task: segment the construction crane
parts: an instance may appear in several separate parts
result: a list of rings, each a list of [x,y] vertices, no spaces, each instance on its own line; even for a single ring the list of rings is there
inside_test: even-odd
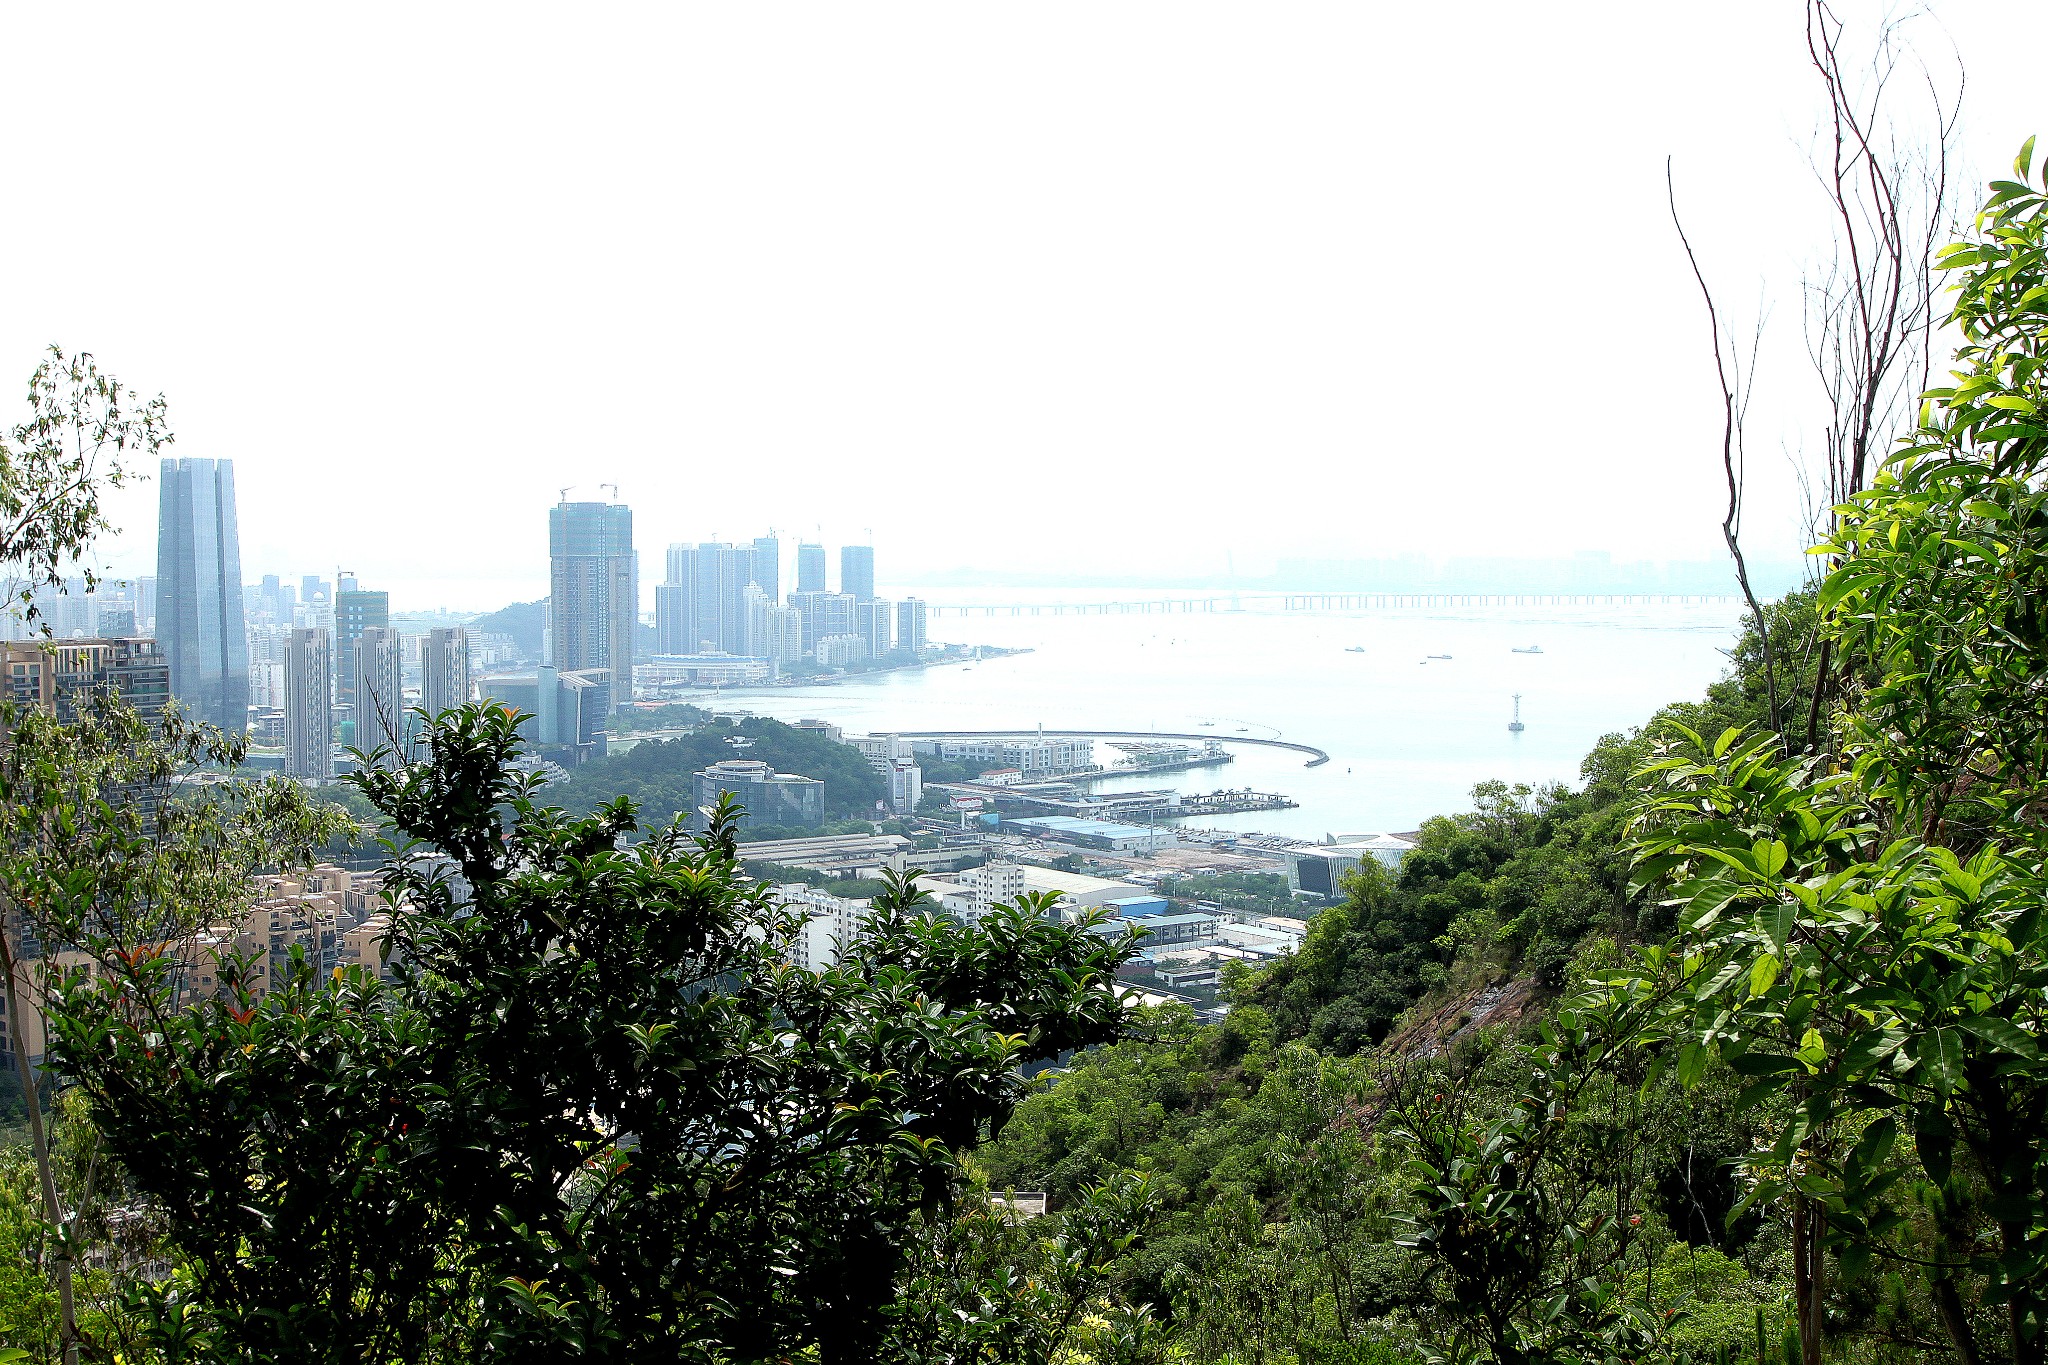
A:
[[[563,503],[567,503],[567,494],[574,489],[575,486],[567,486],[558,489],[558,500]]]
[[[615,483],[601,483],[598,487],[610,490],[613,502],[618,501],[619,491],[619,486]]]

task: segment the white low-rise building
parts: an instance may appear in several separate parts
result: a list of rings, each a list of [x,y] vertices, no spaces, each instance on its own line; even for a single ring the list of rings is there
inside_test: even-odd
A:
[[[803,913],[807,918],[792,944],[792,959],[795,965],[814,972],[824,972],[839,964],[849,946],[856,940],[872,914],[872,902],[864,898],[842,898],[800,882],[775,886],[773,895],[780,904]]]

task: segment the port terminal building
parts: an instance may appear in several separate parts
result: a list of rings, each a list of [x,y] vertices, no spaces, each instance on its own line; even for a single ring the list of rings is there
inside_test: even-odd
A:
[[[1289,890],[1333,898],[1341,894],[1343,878],[1358,871],[1368,859],[1393,872],[1415,847],[1419,833],[1403,834],[1372,834],[1332,835],[1326,843],[1277,850],[1287,862]]]

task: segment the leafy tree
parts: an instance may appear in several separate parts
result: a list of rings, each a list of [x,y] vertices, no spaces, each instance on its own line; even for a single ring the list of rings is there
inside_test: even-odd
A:
[[[956,1155],[1002,1125],[1023,1090],[1018,1061],[1114,1039],[1125,1025],[1112,977],[1129,946],[1018,908],[965,928],[930,913],[910,882],[897,882],[847,963],[818,974],[787,965],[795,919],[739,874],[730,803],[701,838],[672,827],[642,838],[629,800],[577,817],[536,802],[536,778],[516,771],[517,719],[491,707],[452,712],[429,731],[424,762],[362,773],[358,783],[403,838],[387,882],[396,915],[388,980],[362,968],[323,981],[303,962],[259,1001],[245,990],[176,1010],[176,964],[146,953],[68,977],[54,1007],[60,1060],[137,1186],[163,1205],[182,1276],[149,1305],[160,1338],[194,1360],[760,1360],[816,1349],[822,1362],[887,1358],[915,1230],[947,1212],[957,1192]]]
[[[2048,1305],[2048,1064],[2042,1053],[2047,844],[2038,818],[2048,767],[2039,586],[2048,581],[2048,427],[2041,422],[2048,321],[2048,193],[2030,185],[2031,141],[2010,180],[1997,182],[1970,238],[1943,253],[1942,267],[1959,271],[1951,320],[1964,336],[1953,383],[1931,390],[1921,428],[1841,514],[1819,603],[1838,655],[1858,662],[1840,717],[1840,761],[1780,759],[1776,737],[1683,733],[1649,772],[1662,786],[1640,813],[1641,877],[1667,886],[1679,914],[1677,934],[1613,981],[1619,996],[1676,1000],[1656,1030],[1682,1075],[1696,1074],[1716,1055],[1753,1079],[1752,1098],[1785,1101],[1775,1140],[1749,1159],[1756,1200],[1784,1199],[1794,1207],[1804,1354],[1819,1354],[1821,1248],[1834,1250],[1851,1278],[1877,1257],[1920,1270],[1957,1356],[1976,1362],[1988,1309],[2000,1310],[2005,1353],[2016,1362],[2042,1361]]]

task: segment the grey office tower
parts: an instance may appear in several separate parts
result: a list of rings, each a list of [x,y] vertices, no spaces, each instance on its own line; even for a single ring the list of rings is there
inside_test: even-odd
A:
[[[161,468],[157,582],[156,633],[169,668],[172,694],[194,717],[237,735],[246,730],[248,694],[247,643],[232,460],[164,459]]]
[[[359,639],[366,630],[389,626],[389,593],[381,590],[363,590],[352,587],[334,594],[335,648],[335,664],[337,672],[337,698],[344,705],[355,705],[357,678],[356,652]],[[341,581],[355,582],[352,578]]]
[[[613,711],[632,698],[633,634],[638,614],[636,565],[630,507],[618,504],[562,502],[550,510],[552,665],[561,672],[595,669],[610,670],[609,704]]]
[[[843,546],[841,552],[840,592],[854,598],[856,602],[867,602],[875,598],[875,575],[874,552],[872,546]]]
[[[826,550],[822,544],[800,543],[797,548],[797,579],[795,592],[826,592]]]
[[[773,536],[757,537],[752,544],[752,583],[762,589],[772,603],[781,603],[780,580],[780,540]]]

